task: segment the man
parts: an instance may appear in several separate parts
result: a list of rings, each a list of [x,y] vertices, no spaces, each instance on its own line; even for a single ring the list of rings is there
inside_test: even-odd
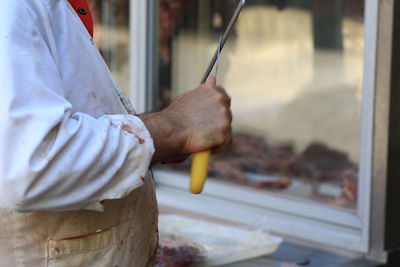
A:
[[[0,122],[0,266],[152,266],[158,239],[157,230],[157,207],[152,179],[147,170],[152,162],[180,160],[195,152],[210,148],[219,153],[230,143],[230,100],[223,89],[214,85],[213,77],[208,83],[180,96],[167,108],[159,112],[136,116],[128,113],[131,109],[129,103],[118,88],[93,42],[90,34],[92,28],[89,10],[84,0],[2,0],[0,6],[0,75],[1,79]]]

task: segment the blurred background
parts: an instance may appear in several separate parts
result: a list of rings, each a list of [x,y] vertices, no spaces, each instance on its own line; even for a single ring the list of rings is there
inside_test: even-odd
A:
[[[345,1],[341,0],[326,1],[316,0],[248,0],[235,28],[222,53],[217,82],[224,86],[232,98],[234,143],[228,151],[214,158],[210,170],[210,175],[214,178],[273,193],[277,193],[345,208],[356,209],[357,181],[360,139],[360,123],[363,68],[364,38],[364,2],[360,0]],[[159,0],[159,82],[157,108],[163,108],[177,95],[197,86],[218,44],[219,37],[225,29],[237,5],[236,0],[193,0],[189,1],[169,0]],[[189,160],[186,164],[173,166],[174,170],[187,171],[190,164]]]

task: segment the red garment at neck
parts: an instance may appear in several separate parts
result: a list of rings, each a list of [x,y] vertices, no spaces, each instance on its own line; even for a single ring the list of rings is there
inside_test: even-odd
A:
[[[91,36],[93,37],[93,30],[94,32],[93,25],[93,18],[91,12],[87,3],[86,0],[68,0],[73,8],[80,18]]]

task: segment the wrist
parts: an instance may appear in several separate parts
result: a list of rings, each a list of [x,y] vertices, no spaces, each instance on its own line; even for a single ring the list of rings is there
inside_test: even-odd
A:
[[[159,112],[142,114],[138,116],[145,124],[152,137],[155,148],[155,152],[153,157],[152,164],[162,161],[166,161],[173,155],[177,154],[181,151],[184,144],[184,138],[181,137],[181,128],[179,124],[176,120],[173,115],[166,111],[161,111]]]

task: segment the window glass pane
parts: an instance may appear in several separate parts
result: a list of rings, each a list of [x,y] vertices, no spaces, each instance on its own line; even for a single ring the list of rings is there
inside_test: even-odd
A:
[[[232,108],[234,116],[234,143],[228,151],[213,158],[210,168],[210,174],[213,178],[272,194],[279,194],[343,208],[356,209],[360,134],[364,38],[364,26],[363,22],[364,4],[363,0],[291,0],[248,0],[235,28],[222,53],[217,82],[225,87],[232,98]],[[164,107],[178,94],[195,87],[200,80],[217,46],[220,34],[224,31],[237,5],[238,0],[160,0],[159,35],[159,71],[158,108]],[[183,164],[170,167],[176,170],[187,171],[191,165],[189,161]]]
[[[112,72],[114,77],[119,85],[124,91],[125,93],[129,94],[129,38],[129,0],[88,0],[93,16],[95,29],[94,30],[94,40],[107,64]]]

